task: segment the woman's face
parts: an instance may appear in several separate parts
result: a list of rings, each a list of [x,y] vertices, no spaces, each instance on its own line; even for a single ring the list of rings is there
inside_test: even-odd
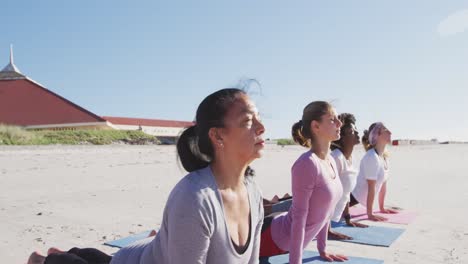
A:
[[[384,126],[380,129],[378,140],[378,142],[380,142],[384,144],[388,144],[391,143],[391,131]]]
[[[319,124],[318,128],[314,130],[317,137],[321,138],[328,141],[332,141],[339,140],[340,138],[340,127],[342,126],[342,122],[338,119],[335,109],[331,108],[329,112],[321,117],[321,121],[317,123]]]
[[[233,158],[238,159],[239,162],[244,162],[249,163],[255,159],[261,157],[264,146],[264,141],[262,137],[265,131],[265,129],[259,117],[258,111],[254,103],[250,100],[248,96],[244,94],[239,94],[238,99],[232,104],[227,113],[224,120],[224,128],[219,129],[221,130],[224,148],[220,149]]]
[[[360,143],[359,135],[356,127],[355,124],[350,124],[352,125],[345,127],[347,128],[341,128],[344,129],[342,137],[342,140],[344,147],[348,147],[348,148]]]

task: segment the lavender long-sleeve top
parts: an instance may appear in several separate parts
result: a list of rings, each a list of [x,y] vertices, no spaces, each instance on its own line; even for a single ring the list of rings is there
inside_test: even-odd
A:
[[[337,172],[335,161],[331,156],[328,157],[334,172],[334,178],[330,177],[330,173],[323,173],[327,169],[322,162],[312,151],[308,151],[300,156],[294,164],[292,168],[292,205],[287,213],[281,214],[273,219],[271,229],[273,240],[278,247],[289,252],[289,263],[296,264],[302,263],[302,256],[303,250],[312,239],[317,238],[317,247],[320,252],[324,252],[326,247],[326,243],[330,219],[334,211],[335,206],[342,194],[342,187]]]

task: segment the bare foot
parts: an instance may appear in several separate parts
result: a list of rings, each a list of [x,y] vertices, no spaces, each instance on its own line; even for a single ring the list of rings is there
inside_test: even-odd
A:
[[[150,235],[149,233],[148,237],[155,236],[156,236],[157,232],[156,230],[151,230]]]
[[[40,255],[37,251],[36,251],[32,253],[29,258],[27,264],[43,264],[45,261],[45,256]]]
[[[52,247],[48,249],[47,253],[48,255],[52,254],[65,253],[65,251],[59,249],[54,247]]]

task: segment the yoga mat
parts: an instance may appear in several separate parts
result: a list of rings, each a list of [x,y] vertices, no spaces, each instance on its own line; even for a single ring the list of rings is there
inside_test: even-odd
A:
[[[281,212],[286,212],[288,211],[292,204],[292,198],[290,198],[278,202],[278,203],[272,205],[272,213]]]
[[[334,263],[359,264],[381,264],[385,262],[382,260],[372,259],[357,257],[353,257],[347,256],[349,260],[344,262],[331,262]],[[280,255],[272,257],[266,258],[260,258],[260,264],[285,264],[289,263],[289,254],[283,254],[285,255]],[[303,251],[303,259],[302,263],[331,263],[321,259],[318,252],[308,251]]]
[[[375,226],[370,226],[366,228],[352,227],[346,226],[345,222],[332,222],[332,231],[338,232],[344,234],[353,238],[352,240],[335,240],[338,241],[368,245],[388,247],[406,230],[399,228],[394,228]]]
[[[401,210],[396,214],[386,214],[380,213],[377,211],[374,212],[374,214],[387,218],[387,223],[404,224],[408,224],[410,223],[416,218],[417,214],[416,212],[405,210]],[[354,206],[349,208],[349,210],[353,221],[367,220],[368,219],[366,211],[366,208],[361,206]]]
[[[103,243],[105,244],[103,245],[108,245],[108,246],[121,248],[131,244],[142,239],[147,238],[151,231],[149,230],[150,231],[145,231],[141,233],[130,235],[130,236],[115,240]]]

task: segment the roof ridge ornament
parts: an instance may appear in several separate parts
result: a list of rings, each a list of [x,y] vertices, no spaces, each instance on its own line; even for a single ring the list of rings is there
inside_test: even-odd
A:
[[[19,70],[14,63],[13,49],[13,45],[11,43],[10,46],[10,60],[9,64],[4,67],[0,72],[0,80],[5,80],[20,79],[24,79],[25,77]]]
[[[21,73],[14,63],[13,49],[13,45],[11,43],[10,48],[10,61],[8,65],[3,68],[1,72],[15,72],[21,74]]]

